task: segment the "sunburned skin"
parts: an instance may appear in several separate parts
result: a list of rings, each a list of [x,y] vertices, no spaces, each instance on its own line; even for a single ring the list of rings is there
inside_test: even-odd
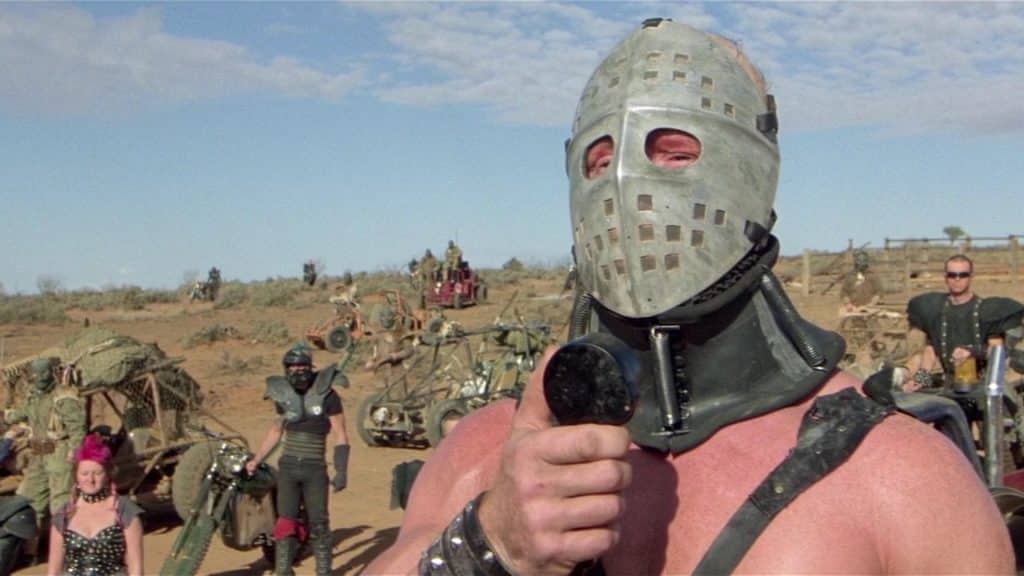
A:
[[[490,405],[464,418],[423,469],[413,490],[398,541],[367,568],[366,574],[414,573],[420,555],[470,499],[487,489],[479,516],[490,541],[516,574],[566,574],[577,561],[600,556],[608,574],[689,574],[734,511],[795,444],[800,422],[814,395],[799,404],[726,427],[693,450],[672,457],[621,444],[623,428],[593,425],[552,428],[538,378],[532,379],[517,413],[513,401]],[[967,462],[943,436],[917,421],[896,414],[879,423],[848,461],[801,495],[772,521],[737,568],[737,573],[782,574],[843,574],[912,573],[1013,574],[1014,563],[1008,535],[989,494]],[[860,383],[849,374],[837,373],[818,394],[828,394]],[[528,478],[508,489],[514,469],[530,466]],[[579,491],[605,484],[589,496]],[[607,544],[600,552],[591,547]]]
[[[675,129],[663,128],[652,131],[648,136],[645,145],[645,153],[653,165],[664,168],[677,169],[692,165],[699,159],[701,151],[700,141],[691,134]],[[611,137],[605,136],[598,139],[587,148],[584,160],[584,174],[587,179],[593,179],[602,175],[610,165],[615,153],[615,145]]]

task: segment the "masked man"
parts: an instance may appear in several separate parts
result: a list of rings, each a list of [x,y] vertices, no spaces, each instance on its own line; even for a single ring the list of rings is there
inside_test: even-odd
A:
[[[31,429],[30,449],[33,455],[17,493],[32,500],[34,509],[40,517],[58,509],[67,502],[72,484],[72,473],[71,454],[84,438],[86,427],[84,404],[70,383],[58,385],[59,360],[55,358],[44,358],[31,361],[30,368],[33,384],[22,412],[10,415],[9,419],[13,421],[26,421]]]
[[[280,459],[277,492],[277,511],[279,516],[274,530],[275,548],[275,575],[291,575],[300,536],[306,531],[299,520],[300,501],[304,506],[309,522],[309,532],[318,576],[331,574],[332,547],[328,511],[328,477],[325,451],[329,442],[333,447],[334,478],[329,482],[336,493],[347,486],[347,468],[350,449],[340,396],[333,390],[332,383],[345,377],[333,366],[314,372],[312,355],[308,348],[300,344],[289,350],[283,358],[285,375],[268,377],[265,397],[274,401],[279,420],[272,425],[258,451],[246,466],[251,474],[284,436],[284,449]]]
[[[416,480],[397,542],[366,569],[367,574],[568,574],[582,564],[612,574],[756,573],[1013,572],[1012,549],[997,509],[967,459],[936,431],[859,394],[859,381],[834,369],[845,348],[842,339],[801,319],[770,270],[780,247],[770,232],[779,165],[774,100],[765,93],[763,79],[733,42],[669,21],[654,18],[621,42],[595,71],[584,90],[566,150],[574,247],[581,286],[572,320],[573,332],[602,338],[630,351],[639,399],[626,426],[589,423],[553,426],[552,406],[541,387],[551,356],[535,371],[518,409],[512,401],[492,404],[467,416],[437,449]],[[567,394],[586,398],[590,381],[577,380]]]

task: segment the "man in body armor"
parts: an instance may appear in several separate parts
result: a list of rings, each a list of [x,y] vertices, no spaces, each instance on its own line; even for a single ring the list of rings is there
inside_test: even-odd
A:
[[[868,311],[879,302],[882,290],[881,283],[877,275],[870,270],[870,260],[868,254],[862,250],[857,250],[854,254],[854,265],[852,273],[847,274],[842,283],[840,291],[841,307],[840,316],[847,316],[853,314],[862,314]]]
[[[964,389],[979,382],[986,366],[987,353],[990,346],[1003,343],[1006,331],[1020,326],[1024,308],[1020,303],[1009,298],[997,297],[982,298],[974,293],[971,287],[973,263],[967,256],[959,254],[948,258],[944,267],[947,292],[935,292],[918,295],[910,300],[907,308],[908,318],[911,328],[924,332],[926,342],[912,380],[907,383],[907,389],[917,389],[932,384],[932,370],[941,369],[943,382],[949,387]]]
[[[12,425],[23,421],[29,426],[31,435],[28,444],[31,455],[17,494],[30,500],[40,525],[44,524],[47,518],[62,507],[68,501],[73,481],[73,467],[71,456],[84,437],[87,425],[84,405],[68,378],[60,378],[60,363],[58,358],[40,358],[32,361],[30,365],[32,385],[23,408],[7,414],[6,418]],[[35,555],[30,543],[29,554]]]
[[[428,287],[435,283],[437,271],[437,260],[428,248],[419,262],[418,268],[418,272],[424,287]]]
[[[445,267],[446,279],[451,280],[455,279],[454,275],[461,265],[462,259],[462,250],[455,244],[453,240],[449,240],[445,255]]]
[[[221,271],[216,267],[212,267],[208,272],[208,278],[205,286],[207,299],[210,301],[215,301],[219,292],[219,289],[221,285]]]
[[[310,286],[314,286],[318,275],[316,263],[312,261],[306,261],[303,265],[303,282]]]
[[[300,343],[288,351],[282,359],[286,375],[268,377],[265,397],[274,401],[279,419],[270,428],[258,451],[246,466],[251,474],[276,446],[283,436],[284,448],[280,459],[277,492],[278,519],[274,529],[276,575],[291,575],[300,537],[306,528],[299,521],[300,502],[304,506],[309,522],[309,532],[318,576],[329,574],[331,569],[332,546],[328,512],[328,483],[336,493],[347,486],[347,468],[350,448],[340,396],[333,390],[332,383],[345,378],[334,365],[314,372],[311,351]],[[325,453],[327,446],[333,446],[334,478],[329,482]]]
[[[666,20],[653,18],[619,44],[596,70],[584,90],[566,150],[574,247],[581,284],[571,323],[576,349],[601,340],[611,360],[590,379],[571,378],[589,367],[559,360],[570,346],[542,359],[518,406],[512,401],[497,402],[468,415],[440,445],[415,480],[397,542],[366,568],[367,574],[568,574],[582,564],[609,574],[752,573],[1013,572],[1012,548],[998,511],[967,459],[936,431],[858,393],[861,382],[834,369],[845,349],[842,339],[801,319],[771,271],[780,247],[770,232],[779,165],[774,100],[765,93],[763,78],[734,42]],[[580,400],[582,419],[567,419],[564,398]],[[617,406],[625,425],[608,425],[600,410]],[[603,394],[597,388],[605,379],[636,384]]]

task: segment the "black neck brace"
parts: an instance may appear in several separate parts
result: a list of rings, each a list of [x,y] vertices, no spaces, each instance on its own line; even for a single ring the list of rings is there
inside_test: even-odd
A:
[[[697,317],[669,312],[657,318],[636,320],[619,317],[595,303],[594,308],[599,330],[616,336],[638,353],[642,367],[639,381],[640,397],[636,412],[628,425],[634,443],[658,451],[678,453],[694,448],[726,425],[758,416],[798,402],[822,386],[832,374],[845,349],[845,344],[839,336],[810,324],[798,315],[776,279],[765,266],[756,266],[743,275],[754,277],[752,282],[740,282],[745,288],[724,304],[718,303],[711,312]],[[673,430],[667,430],[658,394],[658,361],[651,344],[652,329],[668,333],[673,384],[680,418]]]

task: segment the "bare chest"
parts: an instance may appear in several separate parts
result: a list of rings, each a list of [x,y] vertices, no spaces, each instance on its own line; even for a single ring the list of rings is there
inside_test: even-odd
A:
[[[637,451],[631,455],[635,479],[626,494],[627,509],[621,542],[603,561],[608,574],[691,573],[724,526],[749,495],[785,457],[796,441],[796,425],[790,433],[779,433],[778,426],[789,427],[792,423],[780,422],[747,425],[717,435],[694,451],[674,457]],[[873,573],[881,570],[866,514],[858,510],[856,489],[848,471],[837,471],[809,488],[775,518],[747,553],[736,572],[744,573]],[[764,438],[780,438],[775,443]]]

